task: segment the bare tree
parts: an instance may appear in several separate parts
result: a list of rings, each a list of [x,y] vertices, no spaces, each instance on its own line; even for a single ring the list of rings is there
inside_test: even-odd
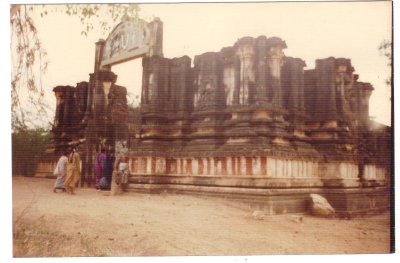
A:
[[[50,13],[55,12],[70,16],[76,16],[82,23],[81,35],[86,36],[94,28],[94,24],[100,26],[103,32],[107,32],[111,30],[114,25],[122,20],[133,19],[138,19],[139,7],[135,4],[83,4],[61,5],[21,5],[11,5],[10,16],[12,60],[11,85],[11,93],[12,129],[25,129],[42,125],[47,115],[48,106],[44,100],[44,90],[42,84],[42,79],[48,67],[48,56],[44,44],[40,40],[39,33],[34,20],[34,12],[40,11],[41,17],[45,17]]]
[[[382,41],[378,48],[379,51],[381,55],[385,56],[387,59],[387,65],[388,67],[392,67],[392,42],[386,39]],[[391,76],[385,80],[385,81],[388,86],[391,87]]]
[[[12,62],[11,97],[12,125],[13,129],[27,128],[28,122],[33,123],[32,112],[36,112],[40,116],[44,116],[46,105],[43,100],[44,92],[41,81],[41,76],[47,71],[47,53],[42,47],[35,24],[32,18],[33,10],[33,6],[19,5],[11,7],[11,26],[12,42],[11,47],[14,52],[12,52]],[[29,105],[34,108],[23,106],[22,100],[26,99]],[[34,71],[40,71],[39,75]]]

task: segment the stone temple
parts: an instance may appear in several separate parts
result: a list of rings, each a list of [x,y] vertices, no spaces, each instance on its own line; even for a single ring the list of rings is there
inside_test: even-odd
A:
[[[149,23],[124,22],[118,25],[106,40],[99,40],[96,44],[94,70],[88,81],[79,82],[76,86],[58,86],[54,88],[57,104],[53,133],[53,145],[41,159],[38,168],[38,174],[50,173],[59,153],[73,143],[80,143],[79,148],[82,158],[82,172],[81,185],[93,185],[93,158],[102,146],[118,153],[124,151],[129,156],[130,176],[127,191],[153,192],[168,191],[220,196],[266,210],[271,214],[306,211],[310,192],[324,195],[340,215],[359,214],[378,211],[389,208],[390,185],[392,173],[391,128],[372,121],[369,117],[369,98],[373,90],[372,84],[360,82],[350,59],[330,57],[316,60],[315,69],[304,70],[306,63],[300,58],[286,57],[283,51],[288,47],[281,38],[264,36],[239,38],[233,45],[214,52],[209,52],[193,57],[165,58],[162,51],[163,23],[158,18]],[[141,103],[139,108],[128,108],[126,88],[117,85],[117,77],[111,70],[112,65],[141,57],[143,69]]]

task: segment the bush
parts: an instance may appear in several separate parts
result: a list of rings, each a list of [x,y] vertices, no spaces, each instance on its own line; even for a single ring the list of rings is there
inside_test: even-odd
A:
[[[36,168],[36,156],[44,152],[50,140],[50,133],[43,129],[36,129],[32,130],[20,130],[12,133],[12,171],[13,175],[35,176]]]

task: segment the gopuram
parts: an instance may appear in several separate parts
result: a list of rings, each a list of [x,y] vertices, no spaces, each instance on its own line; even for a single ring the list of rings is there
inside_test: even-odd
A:
[[[149,23],[123,22],[116,27],[105,41],[100,39],[96,44],[94,70],[88,81],[79,82],[76,86],[58,86],[54,88],[57,104],[53,133],[52,158],[44,159],[39,163],[39,172],[51,169],[60,151],[77,142],[82,158],[82,184],[92,185],[94,180],[93,169],[94,156],[102,147],[112,150],[117,155],[123,152],[128,155],[130,172],[126,191],[143,192],[170,191],[180,193],[186,192],[231,198],[265,210],[271,214],[298,212],[306,212],[310,192],[324,195],[340,215],[345,215],[380,211],[389,207],[390,179],[392,175],[391,128],[377,123],[369,119],[369,99],[374,87],[370,84],[359,81],[350,59],[330,57],[316,60],[315,69],[304,70],[306,63],[300,58],[286,57],[283,50],[287,48],[286,42],[277,37],[243,37],[231,46],[222,48],[219,52],[209,52],[195,56],[193,62],[190,57],[168,58],[163,57],[163,23],[158,18]],[[128,108],[126,88],[117,85],[117,77],[112,71],[112,65],[136,58],[142,59],[143,72],[141,103],[139,108]]]

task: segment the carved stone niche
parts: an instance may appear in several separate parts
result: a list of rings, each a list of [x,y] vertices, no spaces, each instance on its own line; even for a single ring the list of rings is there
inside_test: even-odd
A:
[[[286,112],[285,116],[285,120],[290,122],[290,128],[294,135],[298,137],[305,137],[304,130],[305,111],[304,96],[304,71],[303,69],[306,65],[304,61],[298,58],[285,57],[283,66],[282,71],[282,79],[281,83],[282,93],[282,105]]]
[[[267,97],[267,72],[268,74],[267,57],[268,52],[267,43],[267,36],[260,36],[255,39],[256,56],[255,73],[256,91],[256,95],[255,100],[257,104],[265,104],[268,102]]]
[[[194,102],[194,110],[204,110],[211,109],[224,108],[225,104],[224,93],[222,83],[222,77],[221,64],[218,53],[214,52],[209,52],[204,54],[196,56],[194,60],[195,81]]]
[[[353,77],[354,68],[352,67],[350,59],[341,58],[337,58],[335,61],[336,72],[335,76],[336,86],[336,99],[339,117],[345,121],[350,122],[354,117],[350,107],[351,97],[354,96]]]
[[[193,107],[193,91],[192,87],[193,80],[193,76],[191,68],[191,60],[188,56],[184,56],[179,58],[174,58],[170,60],[170,68],[169,85],[167,93],[165,97],[166,102],[166,109],[171,110],[175,113],[183,113],[186,111],[191,111]]]
[[[144,57],[142,61],[143,70],[142,91],[142,97],[141,101],[142,107],[144,111],[148,111],[159,112],[164,111],[167,102],[166,102],[165,98],[167,97],[169,89],[169,79],[170,63],[170,59],[155,56],[151,57]]]
[[[267,66],[268,70],[267,81],[267,95],[270,101],[274,106],[279,108],[282,107],[281,81],[281,69],[283,65],[284,54],[283,49],[287,48],[286,42],[277,37],[272,37],[267,39],[266,43],[267,51]]]
[[[235,50],[235,55],[239,62],[239,64],[236,69],[238,71],[237,74],[239,74],[239,80],[236,86],[236,99],[240,105],[251,105],[254,101],[256,84],[255,83],[255,39],[251,37],[244,37],[237,41],[234,46]]]
[[[234,100],[234,96],[236,83],[236,78],[235,73],[236,75],[235,66],[235,51],[233,47],[226,47],[220,50],[220,58],[222,65],[222,69],[223,75],[222,80],[225,103],[228,106],[230,106],[238,103],[239,102]]]

